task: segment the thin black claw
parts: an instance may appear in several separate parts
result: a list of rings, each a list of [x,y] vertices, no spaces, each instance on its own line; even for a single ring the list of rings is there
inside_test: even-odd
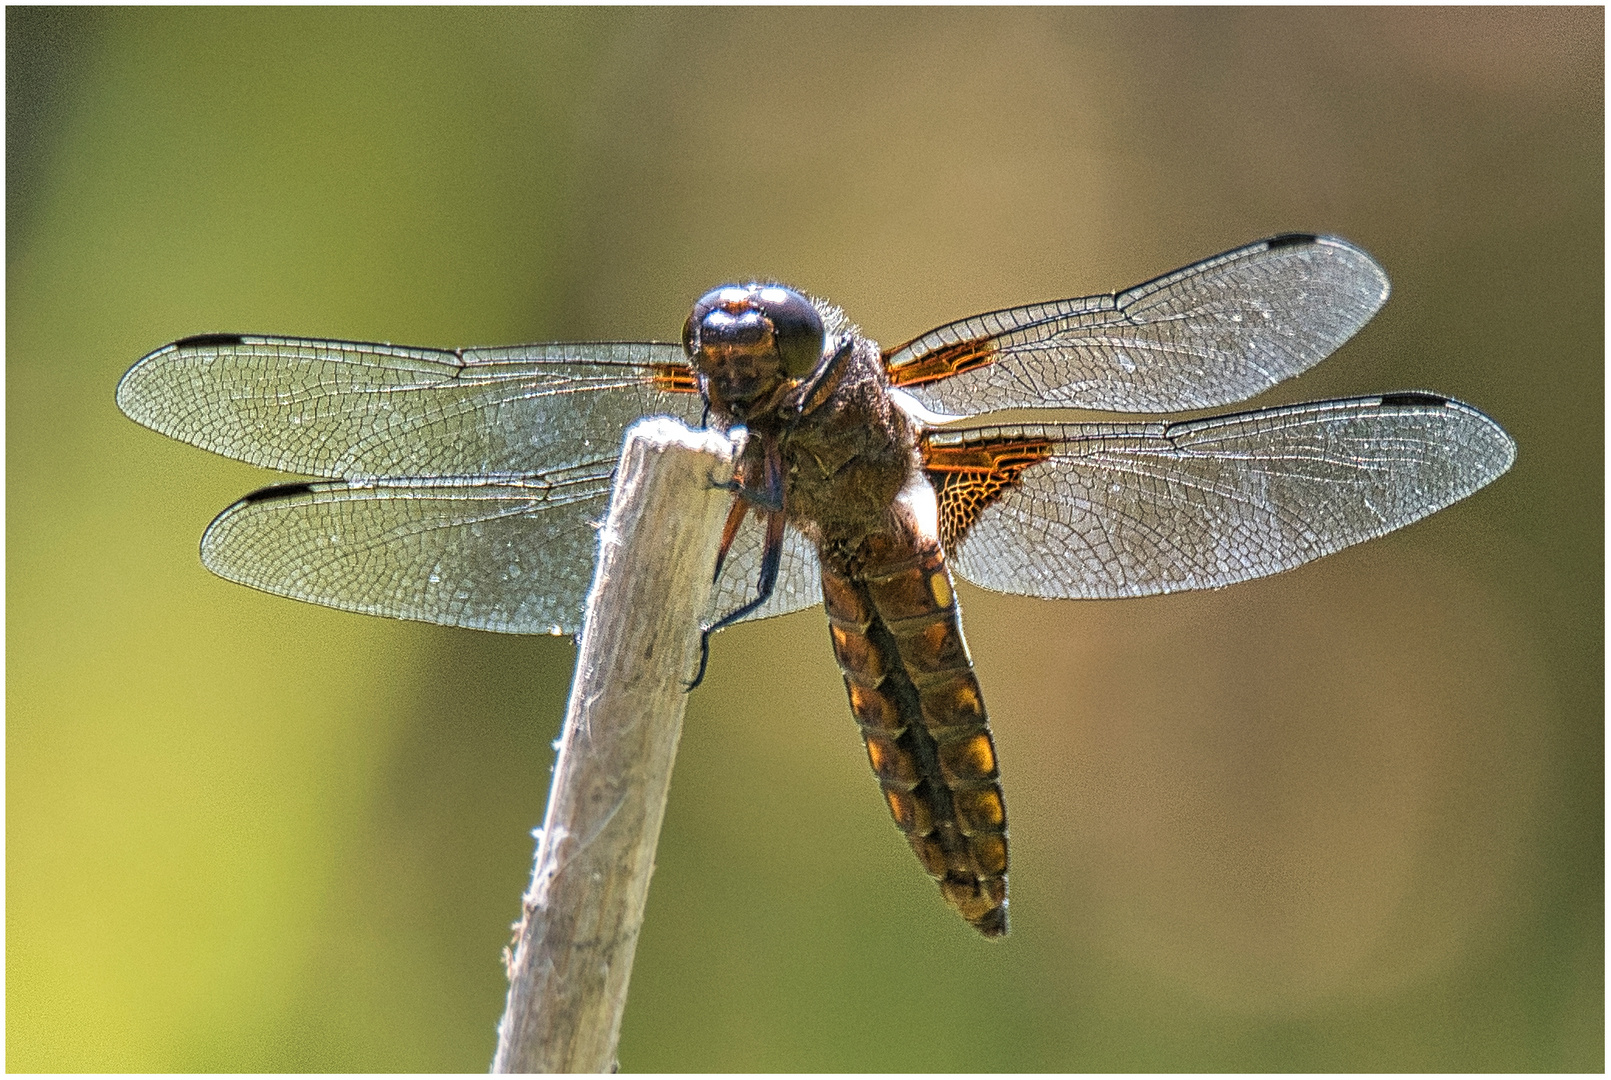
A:
[[[700,644],[700,659],[697,671],[692,680],[685,684],[685,693],[693,690],[701,684],[705,675],[709,657],[709,640],[711,632],[709,628],[702,629]]]

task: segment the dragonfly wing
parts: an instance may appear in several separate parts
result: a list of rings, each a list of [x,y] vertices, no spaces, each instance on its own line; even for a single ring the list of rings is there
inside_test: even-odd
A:
[[[608,508],[613,457],[586,467],[517,478],[425,478],[295,484],[266,488],[229,507],[208,527],[200,546],[204,564],[220,576],[267,592],[345,610],[485,630],[522,633],[574,633],[579,629],[598,544],[595,524]]]
[[[1350,338],[1384,304],[1390,288],[1385,272],[1368,254],[1339,238],[1294,234],[1261,241],[1194,264],[1124,292],[1035,304],[984,314],[942,326],[885,354],[890,378],[931,410],[958,415],[1013,408],[1063,408],[1131,412],[1168,412],[1214,407],[1241,401],[1309,368]]]
[[[943,527],[958,573],[983,587],[1011,593],[1060,598],[1111,598],[1217,587],[1275,573],[1408,524],[1473,493],[1509,469],[1516,445],[1496,423],[1471,406],[1425,393],[1405,393],[1305,404],[1174,423],[1032,425],[947,429],[927,434],[927,471],[939,494]]]
[[[117,403],[130,418],[171,437],[251,464],[311,476],[338,478],[385,476],[433,477],[537,473],[618,453],[626,426],[644,415],[669,414],[697,424],[702,407],[679,345],[625,343],[539,345],[448,351],[363,343],[243,335],[206,335],[177,341],[142,358],[118,384]]]

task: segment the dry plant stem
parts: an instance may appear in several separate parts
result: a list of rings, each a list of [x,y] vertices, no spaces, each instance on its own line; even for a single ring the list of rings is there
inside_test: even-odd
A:
[[[511,983],[492,1072],[594,1072],[611,1070],[686,701],[685,683],[695,669],[701,621],[706,614],[717,547],[731,495],[717,486],[732,477],[736,448],[719,433],[691,430],[675,420],[659,418],[639,422],[627,433],[580,641],[578,661],[532,882],[509,968]]]

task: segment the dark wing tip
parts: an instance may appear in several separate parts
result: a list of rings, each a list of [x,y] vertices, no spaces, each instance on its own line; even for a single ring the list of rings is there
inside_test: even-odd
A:
[[[156,349],[133,364],[119,380],[114,398],[120,410],[137,422],[160,431],[164,430],[151,412],[146,396],[149,378],[162,381],[163,359],[181,350],[192,348],[204,349],[238,346],[244,344],[244,335],[232,333],[203,333],[182,338]]]
[[[264,487],[250,493],[240,499],[223,513],[227,514],[236,509],[261,503],[302,496],[313,492],[315,485],[310,482],[295,482]]]
[[[237,346],[244,343],[244,338],[241,334],[225,333],[203,333],[182,338],[172,343],[171,348]]]
[[[1422,391],[1399,391],[1380,394],[1377,400],[1380,407],[1432,410],[1447,410],[1464,418],[1470,437],[1484,447],[1489,456],[1480,465],[1482,479],[1470,490],[1475,491],[1510,470],[1519,451],[1515,439],[1494,419],[1475,407],[1458,400],[1434,393]]]
[[[1282,234],[1269,238],[1264,242],[1268,250],[1276,250],[1291,247],[1305,246],[1318,243],[1321,237],[1316,234],[1292,232]]]
[[[1403,407],[1422,406],[1440,408],[1449,405],[1450,399],[1434,394],[1419,392],[1398,392],[1382,395],[1380,399],[1381,405],[1389,407]]]
[[[1262,242],[1265,251],[1270,252],[1311,247],[1332,249],[1326,255],[1351,267],[1356,274],[1375,279],[1376,293],[1369,310],[1359,322],[1360,326],[1378,311],[1390,295],[1391,285],[1386,271],[1370,254],[1351,242],[1338,236],[1307,233],[1287,233],[1269,238]]]
[[[217,514],[204,531],[199,544],[200,560],[208,570],[228,580],[259,587],[218,557],[217,545],[221,537],[237,524],[239,516],[262,504],[297,498],[311,494],[321,487],[329,488],[340,484],[299,482],[266,486],[249,493]]]

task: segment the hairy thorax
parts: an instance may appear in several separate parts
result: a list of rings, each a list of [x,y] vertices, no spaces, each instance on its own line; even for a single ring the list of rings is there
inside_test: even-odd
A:
[[[867,536],[892,528],[891,509],[896,497],[916,471],[915,434],[911,421],[891,402],[878,349],[873,343],[860,338],[838,377],[836,390],[778,434],[784,466],[785,505],[791,524],[817,543],[830,560],[841,551],[848,558]]]

